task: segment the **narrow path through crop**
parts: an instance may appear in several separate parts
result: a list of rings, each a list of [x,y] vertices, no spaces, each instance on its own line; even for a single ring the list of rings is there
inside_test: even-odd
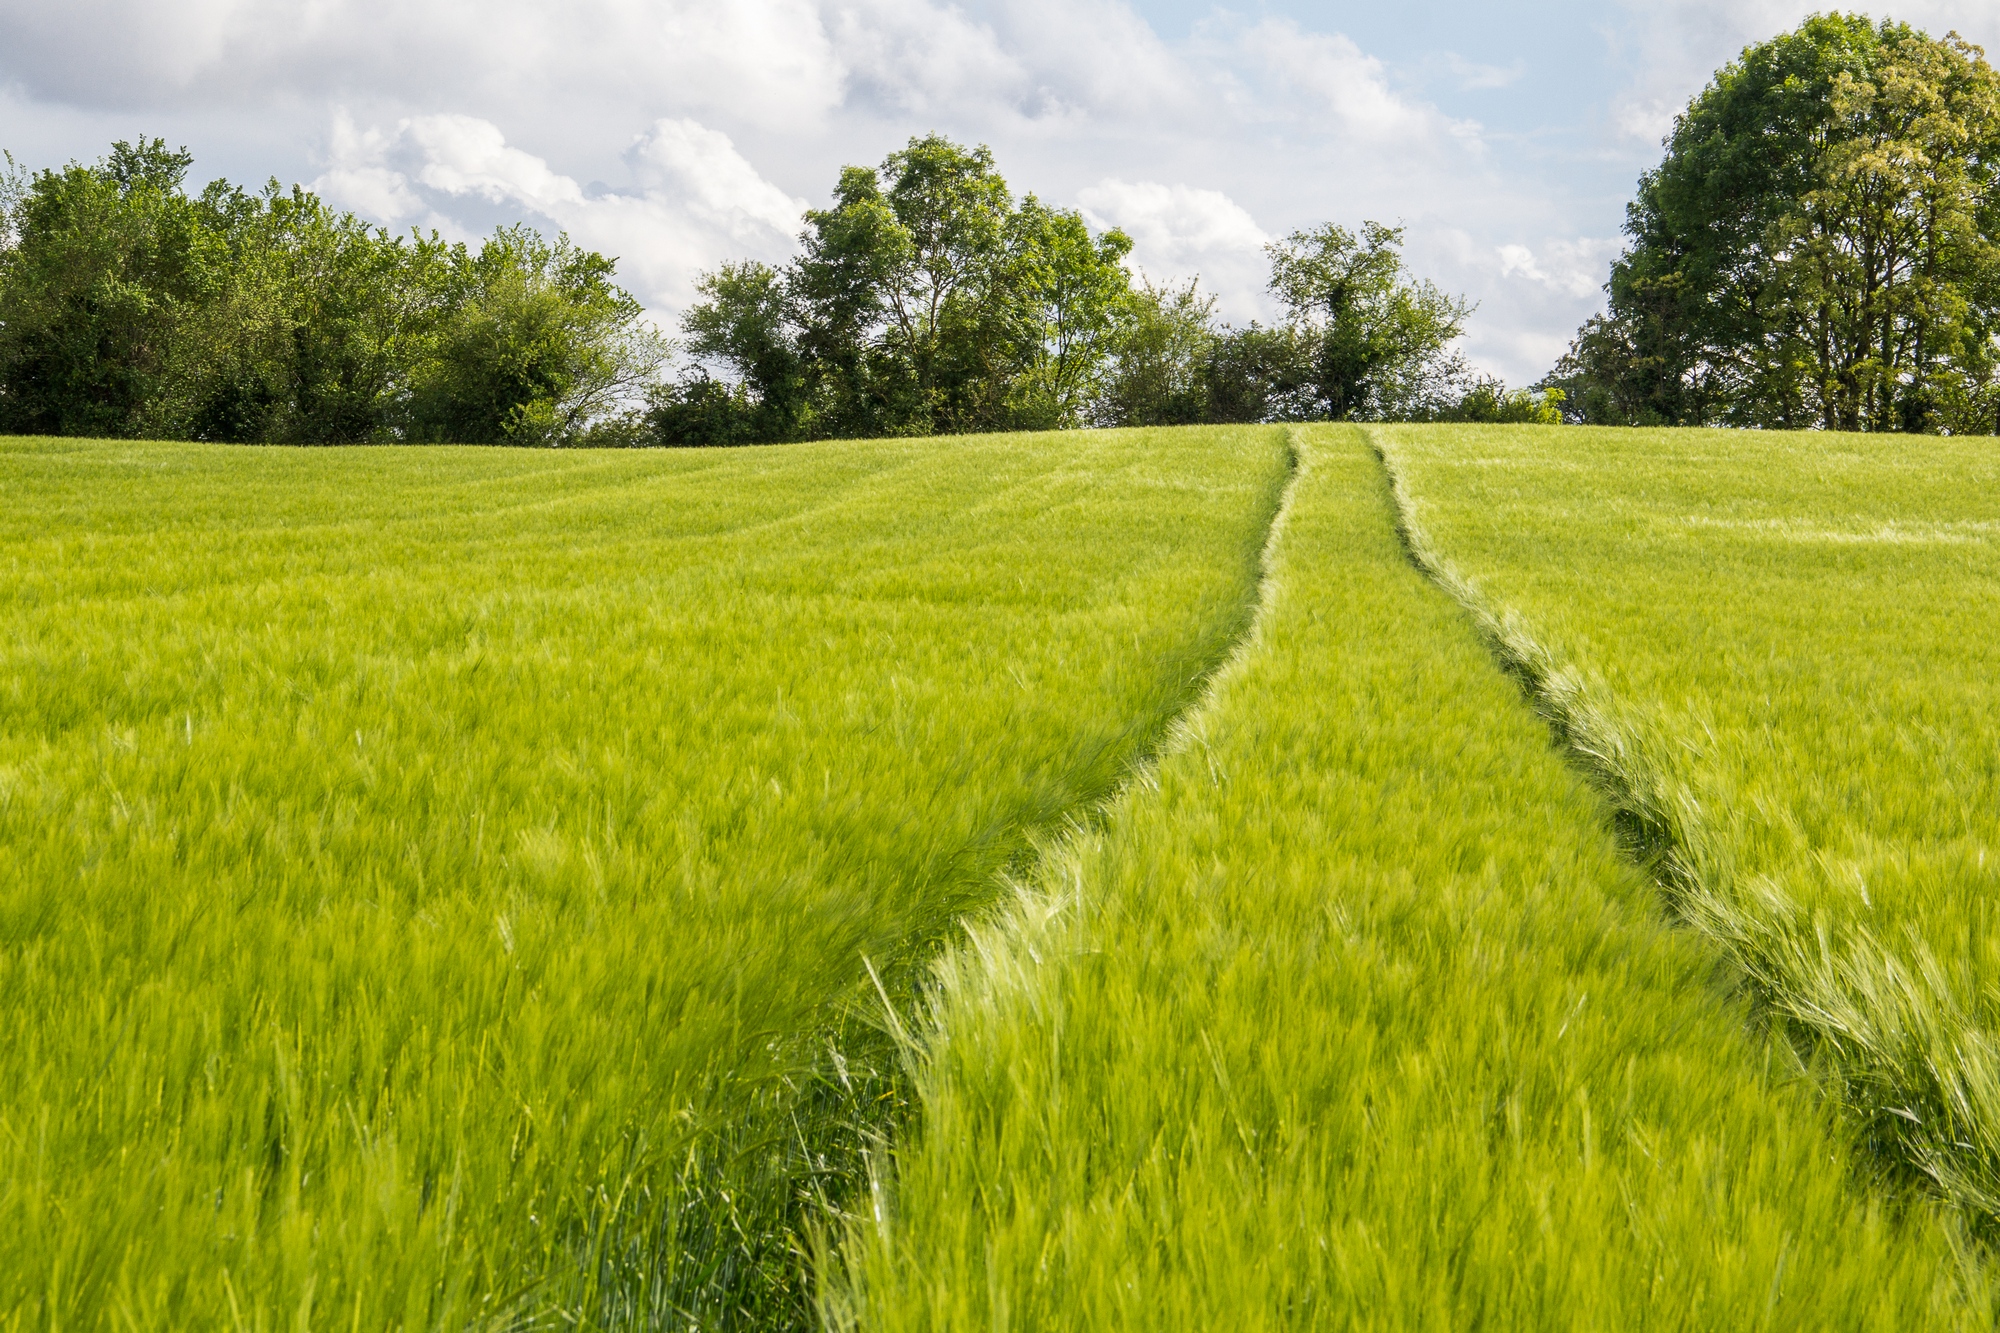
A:
[[[1648,886],[1619,852],[1602,802],[1564,761],[1456,605],[1406,558],[1381,464],[1359,429],[1301,430],[1301,467],[1267,562],[1258,620],[1168,748],[1097,823],[1051,845],[1008,907],[942,960],[910,1055],[921,1114],[852,1212],[820,1295],[828,1327],[890,1333],[990,1328],[1195,1330],[1740,1328],[1885,1330],[1990,1327],[1990,1296],[1948,1213],[1875,1187],[1849,1136],[1746,1013],[1696,939],[1659,921]]]
[[[1080,839],[1094,835],[1133,789],[1151,781],[1160,759],[1192,740],[1191,722],[1210,704],[1217,681],[1239,666],[1256,642],[1274,599],[1273,565],[1300,480],[1302,459],[1295,431],[1287,431],[1284,475],[1259,548],[1257,577],[1246,591],[1240,628],[1190,674],[1179,707],[1155,720],[1118,785],[1023,831],[1023,852],[1002,874],[1006,900],[962,922],[964,936],[942,958],[930,951],[913,951],[914,962],[939,973],[898,996],[884,991],[877,977],[875,994],[835,1030],[819,1035],[838,1068],[822,1068],[817,1079],[825,1091],[812,1136],[802,1130],[798,1145],[807,1162],[836,1160],[846,1164],[838,1172],[824,1172],[791,1223],[789,1244],[807,1234],[837,1232],[843,1218],[876,1205],[883,1183],[878,1173],[888,1146],[912,1133],[922,1109],[911,1082],[922,1074],[926,1039],[935,1037],[938,990],[951,988],[966,958],[996,965],[1001,956],[1033,951],[1033,939],[1072,904],[1051,897],[1044,887],[1056,880],[1052,868],[1073,858]],[[816,1262],[838,1264],[838,1256],[823,1247]],[[1005,967],[982,969],[989,979],[1002,981]],[[872,1072],[867,1086],[853,1080],[854,1069]]]
[[[1251,427],[899,441],[594,458],[578,477],[499,450],[250,451],[199,445],[0,441],[0,665],[0,1031],[0,1327],[775,1328],[810,1322],[807,1226],[861,1174],[859,1148],[892,1117],[902,1085],[864,959],[899,1004],[1031,840],[1109,793],[1182,712],[1251,616],[1261,550],[1286,476],[1281,430]]]
[[[1825,783],[1819,772],[1787,773],[1763,788],[1748,788],[1759,768],[1779,768],[1771,736],[1789,724],[1810,739],[1833,727],[1855,732],[1880,721],[1827,708],[1716,733],[1701,723],[1676,729],[1661,718],[1665,701],[1625,698],[1604,680],[1602,653],[1702,654],[1713,651],[1690,643],[1659,651],[1659,627],[1626,607],[1633,593],[1607,595],[1605,612],[1628,622],[1601,626],[1600,660],[1585,661],[1548,636],[1529,616],[1548,612],[1548,600],[1524,609],[1486,591],[1425,524],[1422,510],[1434,497],[1415,490],[1403,454],[1434,464],[1437,438],[1374,428],[1370,437],[1395,494],[1399,528],[1412,559],[1471,615],[1504,665],[1524,686],[1568,753],[1616,808],[1630,850],[1655,878],[1670,910],[1721,953],[1758,998],[1763,1020],[1782,1028],[1888,1170],[1928,1185],[1989,1241],[2000,1235],[2000,1049],[1977,973],[1986,891],[1979,866],[1955,866],[1924,840],[1949,841],[1948,819],[1897,792],[1907,782],[1927,790],[1977,784],[1899,772],[1896,757],[1858,782],[1866,794],[1812,793],[1817,806],[1802,817],[1786,787]],[[1750,597],[1766,619],[1792,612],[1761,598],[1756,578],[1717,552],[1716,580],[1734,587],[1681,587],[1685,601]],[[1699,788],[1689,775],[1697,749],[1732,756],[1742,771]],[[1902,582],[1892,568],[1821,592],[1861,603]],[[1535,560],[1562,560],[1555,527],[1527,535]],[[1864,654],[1846,669],[1846,690],[1866,695],[1871,665]],[[1822,649],[1809,623],[1790,650],[1805,658]],[[1896,828],[1871,828],[1870,804],[1890,806]],[[1851,841],[1869,842],[1874,865],[1845,861]],[[1922,658],[1890,663],[1892,676],[1924,672]],[[1887,867],[1875,889],[1884,901],[1870,902],[1865,873]],[[1490,544],[1477,548],[1488,564],[1518,561],[1523,551],[1497,558]],[[1752,694],[1771,687],[1741,679],[1723,686]],[[1813,569],[1820,563],[1795,550],[1786,564]],[[1783,825],[1796,851],[1758,825]],[[1773,461],[1778,466],[1826,466],[1801,456]],[[1606,528],[1634,525],[1630,503]],[[1626,498],[1600,493],[1593,514]],[[1758,493],[1732,495],[1741,504],[1767,503]],[[1680,673],[1693,709],[1698,687]],[[1925,588],[1928,596],[1951,597],[1949,586]]]

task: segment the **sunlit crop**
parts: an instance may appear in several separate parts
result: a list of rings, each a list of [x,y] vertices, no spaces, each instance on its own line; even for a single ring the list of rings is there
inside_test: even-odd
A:
[[[1055,847],[1012,905],[941,968],[937,1001],[911,1043],[923,1118],[851,1225],[846,1278],[825,1300],[834,1324],[869,1329],[1062,1328],[1875,1328],[1984,1325],[1985,1281],[1951,1212],[1882,1180],[1874,1156],[1738,992],[1708,939],[1674,925],[1614,834],[1610,809],[1563,754],[1460,607],[1414,566],[1399,543],[1391,493],[1369,440],[1356,428],[1301,431],[1302,474],[1278,535],[1259,623],[1171,754],[1091,831]],[[1438,454],[1484,436],[1436,435]]]
[[[847,1189],[866,1137],[892,1125],[901,1093],[873,1018],[908,982],[1029,841],[1108,792],[1190,698],[1243,625],[1286,462],[1278,431],[1258,429],[866,443],[695,454],[420,450],[289,451],[49,440],[0,446],[0,1329],[767,1325],[806,1318],[804,1258],[817,1199]]]
[[[1976,443],[1689,431],[1321,426],[1078,432],[700,451],[298,450],[0,440],[0,1333],[46,1329],[1039,1329],[1988,1329],[2000,1198],[2000,948],[1987,908],[1999,889],[2000,462]]]
[[[1883,1154],[1966,1208],[1986,1234],[2000,1221],[2000,940],[1991,913],[2000,885],[2000,506],[2000,465],[1989,440],[1773,433],[1381,429],[1377,433],[1433,560],[1501,637],[1651,845],[1675,911],[1712,942],[1826,1067],[1826,1086]]]

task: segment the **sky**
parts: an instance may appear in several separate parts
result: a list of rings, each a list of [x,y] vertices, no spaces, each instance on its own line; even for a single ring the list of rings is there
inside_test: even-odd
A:
[[[1476,302],[1464,346],[1475,366],[1520,385],[1540,377],[1601,301],[1627,202],[1678,111],[1742,46],[1786,30],[1818,6],[1793,0],[1354,0],[1222,5],[1190,0],[179,0],[0,0],[0,146],[29,168],[99,159],[113,140],[156,135],[195,154],[194,180],[304,182],[338,205],[385,224],[472,239],[520,219],[618,257],[620,279],[669,328],[702,270],[744,256],[780,262],[794,252],[801,211],[826,202],[842,164],[874,164],[913,135],[934,131],[991,146],[1012,187],[1132,235],[1135,263],[1156,281],[1199,276],[1228,320],[1270,317],[1263,244],[1322,221],[1402,223],[1412,270]],[[1951,29],[2000,53],[2000,0],[1911,0],[1886,12],[1940,34]]]

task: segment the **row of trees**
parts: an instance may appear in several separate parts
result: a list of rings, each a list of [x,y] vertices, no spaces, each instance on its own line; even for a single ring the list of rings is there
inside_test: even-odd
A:
[[[1570,419],[1604,423],[1992,433],[2000,426],[2000,81],[1979,50],[1953,34],[1937,40],[1900,23],[1829,14],[1748,50],[1696,97],[1674,126],[1662,165],[1643,176],[1627,219],[1628,249],[1610,274],[1608,312],[1586,324],[1547,383],[1566,391]]]
[[[1454,349],[1471,307],[1405,271],[1396,228],[1321,226],[1271,246],[1271,288],[1288,314],[1277,326],[1226,327],[1199,286],[1134,282],[1125,234],[1093,232],[1078,213],[1012,195],[989,153],[934,136],[914,139],[879,168],[845,168],[828,208],[807,213],[798,258],[782,267],[744,261],[703,276],[677,351],[614,281],[614,261],[524,227],[503,228],[477,249],[420,235],[396,236],[274,182],[256,195],[221,180],[191,194],[188,157],[156,140],[117,144],[101,163],[0,176],[0,432],[322,444],[387,441],[713,445],[829,437],[1147,424],[1365,418],[1554,419],[1553,403],[1471,375]]]
[[[1287,312],[1281,325],[1229,328],[1195,283],[1158,287],[1128,272],[1129,239],[1117,230],[1094,236],[1079,214],[1012,195],[989,153],[934,136],[913,140],[879,167],[843,170],[830,209],[808,212],[799,257],[784,268],[744,261],[705,275],[683,325],[691,368],[655,394],[646,422],[661,441],[690,444],[1084,426],[1335,419],[1555,419],[1554,399],[1515,392],[1471,374],[1454,348],[1471,307],[1405,270],[1399,229],[1368,223],[1359,234],[1330,224],[1271,245],[1271,289]]]
[[[559,443],[581,439],[658,379],[669,349],[614,282],[612,261],[520,226],[501,230],[476,250],[430,237],[388,235],[296,188],[251,194],[219,180],[196,195],[185,191],[189,155],[146,140],[117,144],[105,161],[24,175],[8,166],[0,206],[0,432],[327,444],[394,440]]]

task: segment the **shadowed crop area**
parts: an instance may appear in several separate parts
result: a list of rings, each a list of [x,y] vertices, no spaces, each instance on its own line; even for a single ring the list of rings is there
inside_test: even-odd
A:
[[[1399,541],[1390,489],[1368,437],[1356,427],[1299,431],[1302,469],[1273,543],[1258,624],[1150,777],[1128,789],[1101,824],[1052,846],[1012,903],[941,964],[931,1009],[909,1050],[923,1117],[849,1227],[844,1278],[825,1294],[829,1323],[857,1329],[1928,1328],[1990,1325],[1986,1278],[1955,1212],[1884,1177],[1861,1129],[1835,1111],[1784,1039],[1764,1029],[1708,939],[1669,924],[1654,887],[1620,848],[1607,804],[1564,757],[1460,607],[1412,563]],[[1493,432],[1540,487],[1570,476],[1533,460],[1583,457],[1541,433]],[[1468,488],[1462,522],[1504,535],[1522,520]],[[1501,453],[1485,434],[1437,432],[1426,459]],[[1680,570],[1682,599],[1708,585]]]
[[[322,451],[40,440],[0,444],[0,1329],[765,1327],[809,1319],[804,1245],[809,1210],[851,1188],[864,1140],[895,1123],[903,1086],[877,1021],[883,994],[897,1003],[1032,837],[1108,794],[1192,698],[1246,624],[1289,456],[1280,430],[1257,428],[857,443],[714,453],[553,454],[469,449]]]
[[[1717,945],[1826,1067],[1826,1084],[1879,1151],[1966,1208],[1989,1239],[2000,1217],[2000,950],[1992,909],[2000,884],[2000,546],[2000,460],[1982,439],[1675,431],[1435,431],[1377,430],[1428,558],[1493,628],[1649,844],[1678,913]]]

